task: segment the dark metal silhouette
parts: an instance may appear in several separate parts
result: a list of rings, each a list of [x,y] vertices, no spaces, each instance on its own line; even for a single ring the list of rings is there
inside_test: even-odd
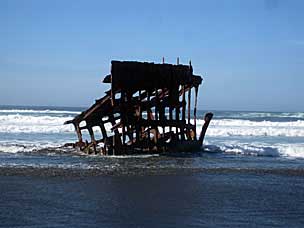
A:
[[[196,130],[196,117],[198,88],[202,81],[200,76],[193,75],[193,70],[191,64],[187,65],[158,64],[142,62],[118,61],[112,61],[111,74],[106,76],[102,82],[111,84],[111,89],[105,92],[105,96],[99,99],[88,109],[64,124],[73,124],[79,140],[73,145],[88,153],[101,153],[107,155],[115,155],[141,153],[149,152],[188,151],[193,151],[200,150],[208,125],[212,118],[213,113],[206,113],[205,120],[199,139],[197,139]],[[194,88],[195,98],[193,116],[193,120],[191,120],[191,92]],[[102,134],[102,138],[96,140],[93,128],[99,127]],[[82,133],[83,130],[88,130],[91,140],[90,142],[83,140]],[[110,126],[110,131],[106,129],[106,125]]]

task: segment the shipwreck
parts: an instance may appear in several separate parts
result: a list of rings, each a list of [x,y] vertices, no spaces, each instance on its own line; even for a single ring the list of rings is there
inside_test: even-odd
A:
[[[205,134],[213,114],[209,113],[205,114],[205,122],[198,137],[196,124],[197,120],[197,99],[199,86],[202,82],[202,77],[193,74],[193,69],[190,61],[189,65],[173,64],[164,63],[160,64],[143,62],[121,61],[111,61],[111,73],[103,79],[103,83],[110,83],[110,89],[105,92],[105,96],[99,99],[89,108],[64,124],[73,124],[78,138],[78,141],[72,145],[88,153],[98,153],[106,155],[116,155],[142,153],[157,153],[175,151],[197,151],[201,150]],[[90,140],[83,139],[83,131],[88,131]],[[194,94],[194,108],[191,107],[191,94]],[[96,138],[96,127],[101,133],[101,138]]]

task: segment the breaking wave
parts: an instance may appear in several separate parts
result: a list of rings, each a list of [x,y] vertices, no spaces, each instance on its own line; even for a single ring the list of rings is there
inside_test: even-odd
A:
[[[210,152],[220,152],[226,154],[237,154],[257,156],[263,156],[299,158],[304,158],[304,143],[301,141],[304,136],[304,113],[272,113],[254,112],[250,113],[240,112],[222,112],[212,120],[207,131],[207,139],[204,149]],[[74,142],[76,138],[73,125],[64,125],[64,122],[71,119],[81,112],[69,110],[54,110],[48,109],[40,110],[15,108],[17,109],[4,109],[0,110],[0,134],[5,138],[0,138],[0,152],[16,153],[37,151],[43,149],[58,147],[68,142]],[[204,123],[204,119],[197,119],[197,133],[199,134]],[[276,119],[278,118],[288,118],[286,119]],[[109,126],[106,130],[110,131]],[[284,142],[280,139],[284,138]]]
[[[24,109],[2,109],[1,111],[0,109],[0,113],[14,113],[19,114],[17,113],[26,114],[30,113],[33,114],[66,114],[74,114],[76,115],[81,113],[78,111],[74,111],[56,110],[52,110],[48,109],[44,110]]]
[[[221,119],[225,118],[234,119],[260,119],[265,118],[263,119],[278,118],[282,118],[283,120],[292,119],[304,119],[304,112],[233,112],[224,111],[220,112],[216,112],[215,115],[216,113],[215,117]]]
[[[277,137],[275,136],[296,137],[304,137],[304,121],[300,120],[289,122],[282,122],[260,121],[241,120],[227,119],[223,119],[221,120],[212,120],[208,129],[208,135],[211,136],[270,136]],[[202,120],[198,120],[198,124],[199,126],[203,125],[204,121]],[[199,132],[201,127],[198,127]]]
[[[5,133],[59,133],[74,132],[74,128],[70,125],[63,125],[65,121],[70,120],[72,117],[45,116],[34,116],[28,115],[13,114],[9,115],[0,115],[0,121],[1,123],[0,128],[0,132]]]
[[[221,119],[223,120],[212,120],[208,130],[208,136],[269,136],[274,137],[278,136],[293,137],[304,137],[304,121],[300,120],[288,122],[255,121],[247,120]],[[75,128],[71,125],[64,125],[64,122],[73,118],[72,116],[57,116],[41,115],[37,116],[17,114],[10,114],[8,115],[0,115],[0,132],[3,133],[73,133]],[[197,129],[199,134],[204,121],[200,119],[197,121],[198,125]]]
[[[41,141],[31,142],[21,141],[19,142],[0,142],[0,152],[11,153],[30,152],[36,151],[44,149],[53,148],[57,148],[63,145],[62,143],[58,142],[57,143],[53,142],[46,142]]]
[[[235,154],[251,156],[275,157],[298,158],[304,158],[304,144],[277,144],[271,145],[254,143],[250,144],[238,142],[233,144],[225,143],[221,145],[213,145],[206,142],[201,151],[213,153]],[[21,153],[40,151],[46,149],[58,149],[59,153],[60,151],[65,149],[60,148],[65,142],[38,142],[0,142],[0,152],[9,153]],[[156,156],[160,156],[156,154],[145,154],[147,155],[115,156],[108,156],[111,158],[147,158]]]
[[[204,146],[204,150],[208,152],[219,152],[229,154],[235,154],[255,156],[279,157],[300,158],[304,158],[304,144],[283,144],[265,145],[241,143],[237,143],[235,144],[224,144],[219,146],[213,145],[208,144]]]

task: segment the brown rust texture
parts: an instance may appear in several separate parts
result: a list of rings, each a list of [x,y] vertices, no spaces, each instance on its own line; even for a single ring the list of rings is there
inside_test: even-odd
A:
[[[191,122],[191,89],[195,88],[195,98],[194,117],[196,120],[197,91],[203,79],[199,76],[193,75],[193,70],[191,65],[154,64],[155,63],[121,61],[112,61],[111,70],[111,74],[105,77],[103,83],[110,83],[111,87],[109,91],[106,91],[105,96],[99,99],[88,109],[77,116],[72,120],[65,122],[68,124],[73,124],[78,137],[78,142],[74,145],[89,153],[101,153],[107,155],[115,155],[148,152],[164,152],[169,151],[181,144],[183,148],[194,149],[201,145],[201,141],[196,138],[196,121]],[[90,142],[83,140],[83,131],[88,131],[90,138]],[[96,138],[93,128],[100,128],[101,138]],[[106,129],[105,124],[111,125],[111,129]]]

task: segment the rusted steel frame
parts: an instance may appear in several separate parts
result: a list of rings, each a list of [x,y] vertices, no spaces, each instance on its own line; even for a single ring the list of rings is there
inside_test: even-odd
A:
[[[187,106],[188,112],[188,125],[192,124],[191,123],[190,121],[191,119],[191,86],[189,86],[188,95],[188,108]],[[190,134],[190,130],[188,127],[187,132],[187,138],[190,139],[191,139]]]
[[[85,119],[98,109],[100,107],[107,102],[110,101],[110,97],[111,99],[110,95],[107,95],[105,96],[99,100],[97,101],[96,102],[87,112],[85,112],[82,118],[83,119]]]
[[[173,112],[172,114],[173,110],[173,109],[171,105],[169,107],[169,120],[172,121],[173,119]],[[172,130],[172,126],[170,126],[169,129],[170,133]]]
[[[150,90],[146,91],[148,92],[147,95],[147,118],[149,122],[151,122],[151,118],[150,111],[151,110],[150,107],[150,103],[149,105],[150,101],[150,97],[151,93],[150,95],[151,91]],[[148,137],[148,142],[150,142],[150,130],[148,125],[148,133],[147,131]],[[149,149],[150,151],[150,146]]]
[[[96,142],[94,134],[92,127],[93,126],[90,126],[87,128],[91,139],[91,141],[90,145],[93,145],[93,148],[95,155],[97,151],[96,150]]]
[[[195,133],[195,137],[196,135],[196,121],[197,107],[197,102],[198,90],[198,86],[196,86],[195,89],[195,98],[194,113],[194,119]]]
[[[141,109],[141,101],[140,96],[141,98],[141,93],[142,93],[140,89],[138,92],[139,93],[138,100],[138,106],[136,108],[138,109],[134,112],[136,112],[136,117],[134,117],[138,120],[142,118]],[[136,142],[136,144],[138,144],[140,140],[141,136],[140,135],[140,127],[137,121],[136,120],[135,126]]]
[[[122,120],[120,121],[119,122],[114,124],[111,128],[112,132],[114,130],[119,130],[117,129],[122,128],[123,124]]]
[[[142,110],[141,106],[142,98],[141,99],[142,92],[143,91],[139,90],[139,100],[140,98],[139,103],[139,116],[141,120],[142,118]],[[145,91],[144,93],[146,93]]]
[[[176,111],[176,120],[179,120],[180,116],[179,118],[180,109],[180,105],[176,105],[175,107]],[[179,140],[179,135],[181,132],[179,128],[177,126],[176,128],[176,132],[177,140]]]
[[[121,119],[122,135],[122,142],[123,146],[125,146],[126,136],[125,128],[126,120],[126,104],[127,104],[126,100],[127,98],[126,93],[127,92],[123,91],[121,93],[121,102],[120,106],[121,112]]]
[[[186,121],[180,120],[166,120],[162,121],[158,120],[151,120],[153,121],[143,119],[141,120],[138,121],[138,122],[141,126],[146,127],[152,126],[153,127],[161,126],[172,127],[179,126],[177,127],[187,126]]]
[[[152,98],[150,102],[153,102],[151,101],[155,102],[156,98],[156,97],[157,96],[159,97],[157,98],[161,99],[166,96],[168,95],[169,91],[170,90],[164,89],[161,90],[157,92],[157,94],[156,96],[156,93],[155,91],[154,91],[150,93],[150,98],[152,94],[152,96],[155,96],[155,97]],[[136,101],[136,99],[137,99],[142,102],[143,102],[143,100],[147,98],[148,92],[146,91],[142,92],[144,93],[139,93],[141,94],[137,97],[134,97]]]
[[[76,131],[79,142],[83,142],[82,135],[79,125],[80,124],[73,123],[75,128],[75,132]]]
[[[189,91],[189,88],[190,90],[192,86],[190,85],[185,85],[185,90],[184,88],[185,92],[185,93]],[[183,94],[183,90],[182,88],[179,92],[179,96],[182,96]]]
[[[158,131],[158,127],[156,124],[153,129],[152,125],[150,129],[153,130],[154,132],[154,143],[157,147],[156,143],[157,145]],[[151,108],[149,108],[148,111],[149,119],[147,120],[151,123],[152,123],[156,121],[158,121],[153,115],[153,114],[151,110]],[[149,129],[149,133],[151,133],[151,132]]]
[[[112,123],[110,119],[106,119],[108,120],[102,121],[91,122],[91,125],[98,126],[103,125],[109,122],[110,123]],[[112,118],[114,118],[114,121],[121,118],[120,116],[117,116]],[[87,126],[82,126],[84,127],[79,127],[80,130],[83,130],[87,128]]]
[[[182,96],[182,120],[185,120],[186,112],[186,97],[185,99],[186,92],[191,90],[191,85],[183,85],[181,90],[179,91],[179,95]],[[181,139],[184,140],[185,140],[185,133],[187,134],[189,130],[187,128],[186,133],[185,131],[185,128],[182,128],[180,133],[181,135]],[[189,106],[189,101],[188,104]]]
[[[113,145],[112,144],[113,148],[113,155],[117,154],[116,153],[116,150],[119,149],[119,148],[121,144],[119,131],[116,129],[114,130],[113,143],[112,141]],[[111,122],[112,125],[115,125],[115,119],[113,114],[111,113],[109,116],[109,118]]]
[[[185,87],[187,86],[183,85],[182,88],[182,120],[185,120],[185,115],[186,109],[185,111],[186,107],[185,94],[186,90]]]
[[[160,104],[160,116],[159,120],[162,121],[164,121],[166,118],[165,107],[162,101],[163,101],[166,95],[164,94],[168,93],[168,90],[164,88],[162,88],[159,94]],[[163,127],[162,128],[162,138],[166,137],[165,136],[165,125],[163,124],[159,126]]]
[[[99,124],[99,126],[101,130],[103,138],[102,138],[104,145],[103,150],[103,154],[107,154],[107,147],[106,145],[107,141],[106,143],[107,139],[107,133],[105,127],[103,123]],[[97,142],[101,140],[97,140],[96,140],[97,145],[99,143]]]
[[[147,97],[148,93],[146,90],[142,91],[140,89],[139,94],[140,103],[139,101],[140,106],[138,107],[140,108],[139,115],[140,113],[139,118],[139,120],[137,122],[139,130],[139,141],[137,142],[139,146],[141,149],[142,150],[144,149],[144,145],[143,144],[144,140],[143,139],[144,130],[141,124],[139,124],[139,121],[143,119],[142,116],[142,110],[143,112],[142,104],[142,100],[143,100]]]
[[[95,142],[95,138],[94,133],[92,127],[93,126],[88,126],[87,129],[89,133],[91,140],[91,142]]]
[[[188,109],[187,107],[188,111],[188,124],[190,124],[191,114],[191,87],[188,92]]]
[[[155,107],[155,112],[154,116],[155,114],[155,119],[158,120],[158,118],[159,114],[158,116],[160,108],[159,94],[157,89],[155,89],[155,98],[156,102]]]
[[[159,93],[159,98],[162,99],[167,96],[168,96],[169,92],[169,90],[165,88],[164,88],[160,90]]]
[[[128,135],[129,141],[129,142],[133,143],[133,132],[134,126],[130,125],[132,123],[133,125],[133,119],[134,117],[130,115],[132,114],[134,110],[134,106],[133,104],[131,105],[132,100],[133,102],[133,94],[135,94],[131,92],[127,92],[126,97],[127,98],[126,103],[127,107],[125,108],[126,110],[125,116],[126,114],[125,121],[125,128],[127,129],[126,134]]]
[[[161,107],[160,107],[161,105],[159,96],[160,94],[157,88],[156,90],[155,88],[156,107],[155,105],[155,120],[159,120],[160,110],[161,112]],[[158,136],[159,134],[158,127],[156,127],[155,130],[154,142],[157,148],[156,147],[157,151],[159,149],[157,143],[158,145]]]
[[[128,123],[127,128],[127,133],[126,134],[128,135],[129,139],[128,143],[129,143],[133,144],[134,142],[134,135],[133,137],[134,130],[132,129],[136,128],[132,125],[129,125]]]
[[[182,120],[185,121],[186,104],[185,97],[185,85],[183,85],[182,88]],[[184,140],[185,140],[185,128],[181,128],[181,139]]]
[[[151,99],[150,102],[146,101],[142,101],[141,104],[142,110],[148,110],[149,107],[157,107],[158,104],[155,97]],[[170,107],[170,101],[168,96],[167,96],[163,98],[161,104],[167,107]],[[183,107],[181,106],[183,106],[183,102],[181,101],[175,105],[174,107],[175,109],[175,106]],[[135,106],[136,105],[134,102],[132,106]],[[160,107],[160,104],[159,105]]]
[[[159,92],[156,88],[156,90],[152,92],[150,90],[150,97],[152,96],[156,96],[151,99],[150,100],[151,103],[153,101],[154,103],[158,96],[158,99],[162,99],[164,97],[168,95],[169,91],[170,90],[165,89],[161,89]],[[146,91],[142,93],[139,97],[140,97],[139,100],[142,101],[146,98],[147,98],[148,92]]]
[[[204,119],[205,122],[203,126],[202,127],[201,133],[199,139],[200,144],[201,144],[202,146],[203,142],[205,135],[206,132],[210,122],[213,116],[213,113],[206,113]]]
[[[140,127],[138,123],[136,123],[135,126],[135,130],[136,134],[135,132],[136,136],[136,144],[138,144],[140,140]]]
[[[110,91],[107,91],[106,93],[107,95],[102,98],[98,100],[95,101],[97,102],[93,105],[87,110],[83,112],[79,115],[75,117],[72,121],[69,121],[65,122],[65,124],[72,123],[78,124],[82,121],[88,119],[89,116],[94,113],[99,109],[105,105],[107,105],[111,106],[110,97],[111,99],[110,93],[111,95]],[[118,92],[120,91],[119,89]]]
[[[163,133],[162,134],[162,138],[164,138],[166,133],[165,130],[165,126],[164,125],[160,125],[162,126]]]
[[[113,82],[112,84],[113,80],[112,81],[113,77],[111,73],[111,90],[110,89],[111,95],[110,93],[111,99],[111,105],[114,106],[115,102],[114,103],[115,97],[115,91],[113,91],[114,87],[113,89]],[[112,65],[111,67],[111,71],[112,73]]]
[[[167,90],[164,88],[159,91],[158,92],[157,96],[158,100],[158,105],[159,119],[165,119],[166,114],[165,111],[165,104],[164,104],[167,97],[166,98],[166,94],[168,94],[168,90]]]
[[[98,100],[96,100],[95,104],[91,106],[88,110],[84,111],[73,119],[72,121],[67,121],[63,124],[75,123],[79,123],[84,119],[85,119],[93,112],[106,102],[110,97],[110,90],[105,92],[107,95],[103,97]]]
[[[180,115],[180,105],[179,101],[180,97],[178,95],[177,100],[178,98],[178,104],[179,105],[175,104],[175,113],[176,111],[175,116],[176,118],[174,119],[179,120],[180,116],[179,113]],[[176,134],[178,135],[179,130],[180,129],[176,128]],[[178,90],[179,85],[177,88]]]

